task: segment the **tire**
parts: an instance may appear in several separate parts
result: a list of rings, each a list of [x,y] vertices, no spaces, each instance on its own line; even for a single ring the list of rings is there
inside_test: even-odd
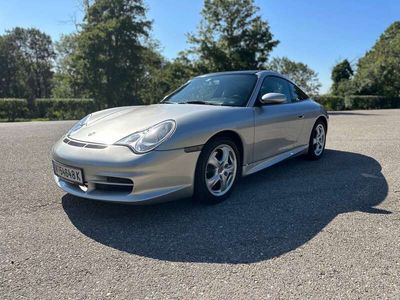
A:
[[[318,121],[314,124],[310,137],[307,158],[311,160],[316,160],[320,159],[323,155],[325,149],[326,141],[326,128],[327,130],[325,123],[321,120],[316,120]]]
[[[209,141],[203,148],[196,167],[194,189],[194,193],[193,198],[198,202],[210,204],[216,204],[221,202],[229,197],[237,181],[241,174],[241,157],[237,145],[230,139],[226,137],[219,137]]]

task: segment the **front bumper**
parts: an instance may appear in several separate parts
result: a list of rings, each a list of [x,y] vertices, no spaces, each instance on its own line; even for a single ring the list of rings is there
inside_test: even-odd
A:
[[[61,139],[53,148],[53,159],[58,162],[69,166],[82,169],[84,176],[84,186],[71,183],[55,175],[55,181],[60,188],[69,193],[80,197],[97,200],[126,203],[154,203],[192,196],[196,165],[200,152],[193,152],[187,153],[182,149],[163,151],[152,151],[148,153],[139,155],[132,152],[129,148],[124,146],[110,145],[103,149],[89,148],[68,144]],[[114,179],[111,183],[110,178]]]

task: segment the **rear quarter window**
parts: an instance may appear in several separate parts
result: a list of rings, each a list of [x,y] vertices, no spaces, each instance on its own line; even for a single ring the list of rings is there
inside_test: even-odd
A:
[[[293,102],[297,102],[302,101],[310,98],[309,97],[306,93],[305,93],[298,87],[295,85],[291,83],[290,82],[290,86],[292,94],[293,99],[292,100]]]

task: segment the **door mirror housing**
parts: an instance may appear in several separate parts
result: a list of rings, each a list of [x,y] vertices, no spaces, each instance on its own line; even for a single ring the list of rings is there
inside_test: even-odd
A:
[[[263,104],[279,104],[287,102],[287,98],[286,95],[279,93],[269,93],[265,94],[261,97],[260,102]]]

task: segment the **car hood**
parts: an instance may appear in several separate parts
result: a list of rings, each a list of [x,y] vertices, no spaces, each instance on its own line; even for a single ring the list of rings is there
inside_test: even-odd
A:
[[[228,107],[190,104],[154,104],[154,105],[123,107],[115,108],[93,113],[87,125],[70,135],[69,137],[77,140],[94,143],[108,144],[112,144],[129,135],[135,132],[144,130],[160,122],[171,119],[177,121],[177,128],[179,128],[179,121],[185,119],[193,117],[195,115],[207,114],[211,111],[219,111],[229,109]]]

